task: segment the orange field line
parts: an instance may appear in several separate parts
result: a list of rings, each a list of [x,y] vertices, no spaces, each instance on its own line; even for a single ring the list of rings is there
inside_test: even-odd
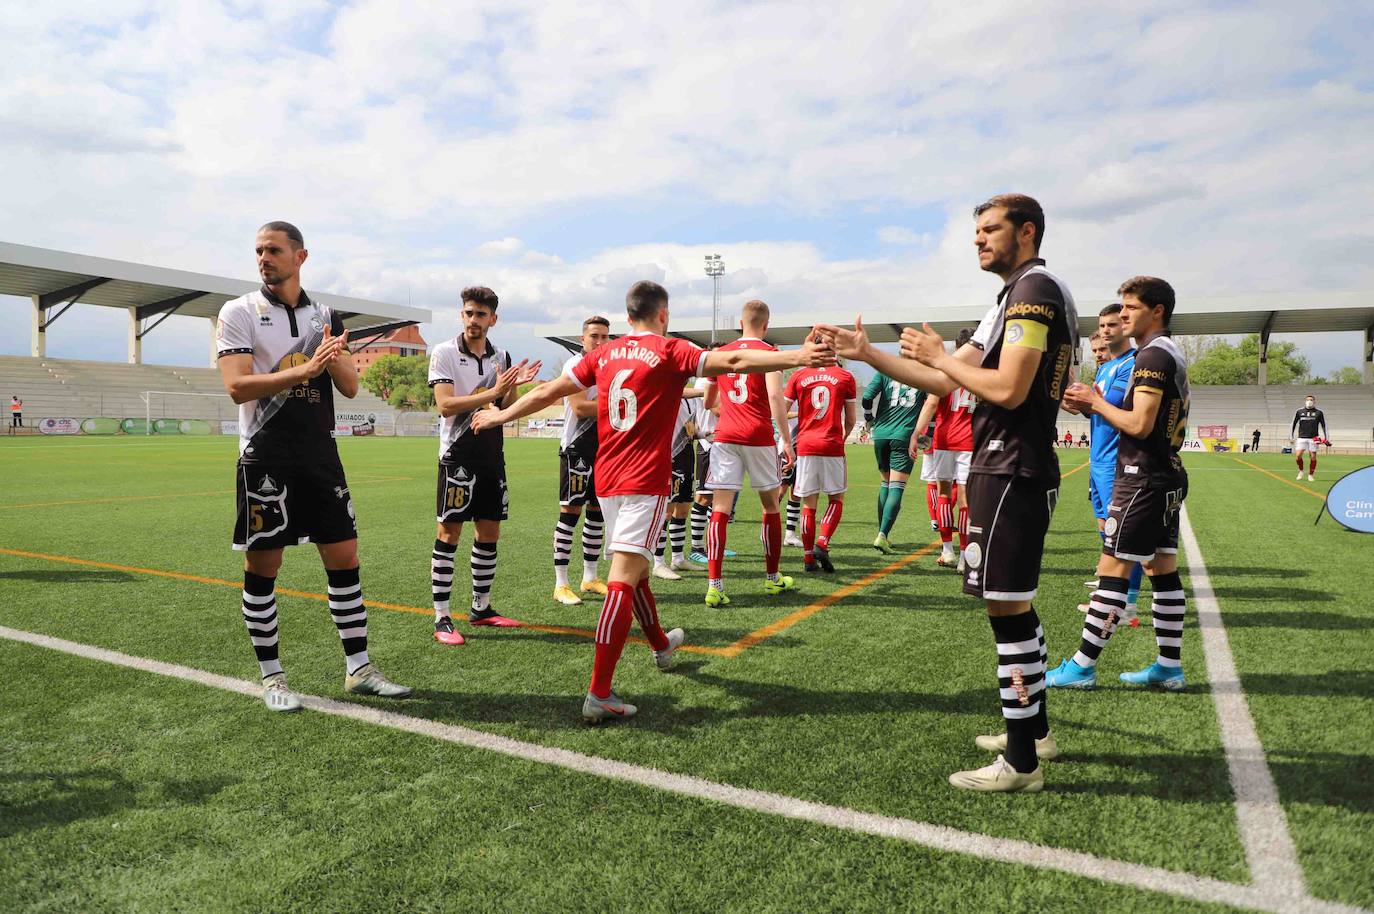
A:
[[[1326,495],[1298,484],[1250,462],[1233,456],[1232,459],[1297,490],[1309,495],[1325,501]]]
[[[215,495],[234,495],[234,490],[218,489],[197,492],[173,493],[80,499],[18,504],[0,504],[0,510],[19,509],[135,501],[142,500],[154,500]],[[413,477],[408,476],[355,476],[352,481],[378,482],[397,481],[410,481]]]
[[[17,557],[159,577],[203,584],[241,589],[241,582],[164,570],[125,565],[0,547],[0,554]],[[557,634],[564,634],[595,638],[594,630],[521,622],[523,628]],[[428,616],[432,615],[432,609],[389,603],[366,598],[367,607]],[[275,593],[324,602],[328,602],[328,595],[277,587]],[[686,652],[727,656],[726,649],[691,645],[684,645],[679,649]],[[631,637],[631,641],[648,644],[643,638]]]

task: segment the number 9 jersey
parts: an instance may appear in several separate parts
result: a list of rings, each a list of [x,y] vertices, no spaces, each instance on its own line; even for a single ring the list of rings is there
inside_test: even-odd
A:
[[[844,437],[845,405],[857,400],[857,385],[853,375],[848,370],[838,367],[802,368],[791,374],[784,391],[784,398],[797,404],[798,425],[795,445],[797,456],[844,456]]]
[[[602,345],[567,368],[564,374],[582,389],[594,386],[598,389],[598,448],[595,467],[597,497],[628,495],[667,496],[672,476],[671,444],[676,431],[683,388],[688,380],[701,373],[707,352],[689,341],[646,333],[633,333]]]

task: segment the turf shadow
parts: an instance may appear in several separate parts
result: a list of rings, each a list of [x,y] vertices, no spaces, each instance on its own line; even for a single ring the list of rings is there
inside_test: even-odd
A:
[[[1055,793],[1078,793],[1095,796],[1115,795],[1148,797],[1154,800],[1173,802],[1201,802],[1229,804],[1235,801],[1223,752],[1212,753],[1082,753],[1066,752],[1056,766],[1064,763],[1102,765],[1123,772],[1125,777],[1109,776],[1104,779],[1070,781],[1058,778],[1052,783]]]
[[[1374,793],[1367,788],[1374,776],[1374,756],[1334,753],[1298,753],[1270,752],[1267,756],[1282,802],[1310,804],[1325,807],[1340,806],[1362,814],[1374,813]]]
[[[1289,611],[1246,611],[1225,613],[1225,624],[1230,628],[1251,627],[1270,628],[1281,627],[1305,630],[1353,631],[1374,629],[1374,619],[1354,617],[1339,613],[1305,610],[1300,607]]]
[[[93,768],[74,772],[12,772],[0,773],[0,839],[37,829],[59,827],[85,819],[102,817],[122,810],[171,802],[181,805],[201,802],[239,781],[228,777],[129,781],[119,772],[106,768]]]
[[[1325,602],[1336,600],[1339,596],[1329,591],[1306,588],[1295,588],[1286,584],[1277,583],[1272,586],[1252,586],[1225,584],[1214,589],[1215,595],[1223,599],[1252,600],[1267,600],[1285,604]],[[1226,614],[1228,623],[1244,614]]]
[[[1242,675],[1242,688],[1246,694],[1318,697],[1354,697],[1366,699],[1374,692],[1374,672],[1366,670],[1339,670],[1326,673],[1314,674],[1264,673]]]
[[[1225,565],[1214,565],[1208,564],[1208,573],[1215,580],[1223,580],[1230,577],[1249,576],[1277,578],[1284,580],[1301,577],[1309,577],[1312,572],[1306,569],[1291,567],[1284,567],[1279,573],[1273,565],[1257,566]]]
[[[74,570],[32,569],[0,572],[0,581],[9,580],[19,580],[53,584],[71,584],[126,583],[138,580],[137,576],[114,570]]]

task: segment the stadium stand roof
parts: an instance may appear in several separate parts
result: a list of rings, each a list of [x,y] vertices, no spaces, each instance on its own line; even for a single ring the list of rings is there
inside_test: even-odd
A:
[[[1374,383],[1374,298],[1364,293],[1327,293],[1293,294],[1268,293],[1252,295],[1216,297],[1181,301],[1170,324],[1174,335],[1214,335],[1260,333],[1263,344],[1261,362],[1271,334],[1358,331],[1364,333],[1364,383]],[[960,328],[976,325],[986,312],[988,305],[952,306],[903,309],[872,309],[862,315],[873,343],[894,343],[900,338],[902,327],[926,321],[946,339],[952,339]],[[781,313],[766,337],[773,345],[800,345],[813,324],[784,323],[789,314]],[[671,326],[669,333],[705,346],[711,342],[711,324],[685,321]],[[1078,301],[1080,335],[1085,337],[1096,329],[1098,312],[1111,300]],[[540,334],[574,352],[580,350],[581,326],[542,330]],[[854,315],[817,314],[813,321],[827,321],[849,327]],[[717,342],[727,342],[740,336],[737,328],[721,328],[716,331]]]
[[[129,362],[141,363],[141,339],[172,314],[215,319],[222,304],[259,287],[260,283],[28,246],[0,242],[0,295],[28,297],[33,303],[31,356],[45,356],[46,331],[75,303],[125,309],[129,315]],[[397,328],[431,320],[431,313],[425,309],[320,292],[316,297],[344,315],[344,324],[358,342]]]

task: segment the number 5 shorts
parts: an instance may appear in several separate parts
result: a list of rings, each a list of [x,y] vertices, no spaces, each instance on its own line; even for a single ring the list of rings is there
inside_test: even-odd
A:
[[[777,489],[781,483],[776,449],[771,445],[756,446],[718,442],[712,445],[707,488],[713,490],[742,490],[746,473],[754,490]]]
[[[272,550],[307,543],[326,544],[357,539],[355,511],[341,463],[332,461],[296,466],[273,464],[239,464],[236,473],[236,521],[233,536],[233,549],[240,551]]]
[[[438,468],[436,507],[436,520],[443,524],[457,524],[475,520],[504,521],[508,515],[508,496],[504,466],[480,466],[446,465],[441,463]]]

